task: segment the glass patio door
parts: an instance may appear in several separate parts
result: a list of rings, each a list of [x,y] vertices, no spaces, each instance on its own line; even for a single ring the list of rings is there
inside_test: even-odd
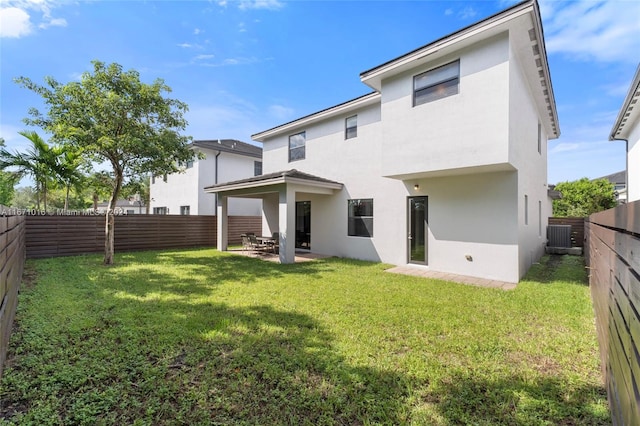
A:
[[[310,214],[311,212],[310,201],[304,201],[300,202],[296,202],[296,232],[295,247],[310,250],[310,233],[311,227]]]
[[[428,264],[428,248],[427,244],[428,226],[428,197],[423,196],[419,197],[408,197],[408,262],[411,263],[426,265]]]

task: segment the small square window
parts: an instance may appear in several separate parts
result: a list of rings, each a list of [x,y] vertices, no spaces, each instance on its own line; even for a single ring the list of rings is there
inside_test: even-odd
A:
[[[459,90],[459,61],[455,61],[418,75],[414,77],[414,106],[426,103],[457,94]]]
[[[346,118],[345,123],[345,139],[348,139],[357,137],[357,115],[355,115],[350,117]]]
[[[306,132],[302,132],[297,134],[289,136],[289,162],[306,159],[305,158]]]
[[[180,206],[180,214],[183,215],[190,215],[190,206]]]

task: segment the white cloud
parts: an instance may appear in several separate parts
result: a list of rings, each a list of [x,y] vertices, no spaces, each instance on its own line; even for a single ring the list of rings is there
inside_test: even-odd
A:
[[[285,4],[277,0],[238,0],[238,6],[241,10],[258,9],[277,10],[283,7]]]
[[[453,10],[451,8],[447,8],[449,9],[446,9],[444,13],[448,16],[453,14]]]
[[[212,54],[202,54],[195,57],[194,60],[206,60],[214,58],[214,55]]]
[[[32,32],[32,26],[29,14],[25,11],[21,9],[13,7],[9,7],[7,8],[0,8],[0,37],[17,38],[28,35]]]
[[[557,145],[549,150],[549,154],[554,154],[562,152],[573,151],[577,150],[581,147],[581,143],[560,143]]]
[[[67,26],[67,21],[63,18],[54,18],[51,11],[60,3],[50,0],[4,0],[2,9],[0,7],[0,37],[12,37],[16,38],[28,35],[33,32],[33,26],[32,19],[39,22],[36,26],[41,29],[45,29],[56,26],[61,27]]]
[[[280,105],[275,104],[268,107],[268,111],[270,115],[279,120],[287,120],[293,116],[294,110],[291,108]]]
[[[544,26],[547,51],[551,53],[564,53],[578,60],[593,60],[601,62],[626,62],[637,63],[638,57],[637,52],[640,52],[640,2],[632,1],[599,1],[577,2],[553,2],[546,0],[541,3],[541,10]]]
[[[191,44],[187,43],[180,43],[182,44],[177,44],[178,47],[185,48],[190,48],[195,47]]]
[[[45,29],[51,27],[57,26],[58,27],[66,27],[67,25],[67,21],[63,18],[54,18],[50,20],[51,21],[41,23],[39,26],[40,29]]]
[[[467,6],[458,13],[458,16],[462,19],[469,19],[474,17],[477,15],[477,11],[472,8],[473,7]]]
[[[199,28],[195,28],[193,32],[194,35],[198,35],[202,33],[203,31],[200,29]]]

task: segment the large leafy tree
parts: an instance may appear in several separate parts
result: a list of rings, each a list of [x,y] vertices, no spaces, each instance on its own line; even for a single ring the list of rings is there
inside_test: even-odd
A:
[[[18,133],[26,138],[32,143],[26,152],[9,152],[4,147],[0,147],[0,170],[13,169],[18,177],[22,177],[26,175],[30,176],[34,179],[38,196],[37,199],[37,208],[40,209],[40,201],[43,201],[45,212],[47,209],[47,190],[50,184],[57,178],[59,166],[58,157],[62,154],[62,150],[58,147],[52,147],[34,131],[23,131]]]
[[[181,134],[188,124],[183,116],[188,109],[185,103],[163,96],[172,91],[160,78],[149,84],[141,82],[139,73],[135,70],[123,71],[122,66],[116,63],[108,64],[93,60],[93,72],[84,72],[79,81],[62,84],[51,77],[46,77],[44,86],[37,84],[24,76],[15,80],[24,87],[40,95],[48,108],[44,113],[34,108],[30,109],[26,123],[40,127],[53,134],[53,139],[75,151],[80,151],[92,161],[110,164],[114,180],[105,221],[105,264],[112,264],[114,252],[114,220],[113,211],[122,188],[128,178],[148,173],[159,175],[178,172],[177,163],[192,160],[194,153],[188,147],[190,138]]]
[[[586,177],[575,181],[562,182],[555,186],[555,189],[562,193],[562,198],[558,200],[553,200],[553,215],[557,217],[586,217],[593,213],[615,207],[616,205],[616,199],[614,189],[614,185],[605,179],[600,179],[590,180]]]

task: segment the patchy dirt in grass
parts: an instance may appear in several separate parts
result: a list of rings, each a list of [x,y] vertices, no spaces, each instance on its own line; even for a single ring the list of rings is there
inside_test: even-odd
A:
[[[37,272],[34,266],[27,263],[24,268],[21,286],[19,291],[25,290],[29,290],[35,287],[37,279]]]
[[[543,376],[555,376],[563,372],[562,366],[555,360],[547,356],[528,353],[520,351],[516,352],[512,352],[508,354],[508,358],[511,363],[521,365],[521,369],[531,368]]]

